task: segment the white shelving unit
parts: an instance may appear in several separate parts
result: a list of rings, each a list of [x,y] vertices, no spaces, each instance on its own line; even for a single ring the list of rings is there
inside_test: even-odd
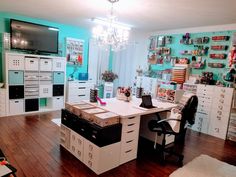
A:
[[[49,56],[39,55],[26,54],[12,53],[5,53],[5,66],[4,70],[5,74],[4,77],[6,89],[6,95],[5,99],[6,113],[7,116],[12,115],[23,114],[27,113],[38,112],[51,111],[60,109],[64,107],[65,81],[66,61],[64,57]]]

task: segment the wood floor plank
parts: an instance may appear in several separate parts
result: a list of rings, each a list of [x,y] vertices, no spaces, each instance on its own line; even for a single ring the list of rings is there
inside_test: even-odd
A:
[[[89,169],[81,162],[59,145],[60,137],[59,126],[52,122],[51,119],[60,118],[60,111],[55,112],[23,116],[16,116],[0,118],[0,146],[10,162],[17,168],[17,177],[50,177],[95,177],[97,175]],[[236,143],[234,142],[226,141],[204,134],[194,132],[189,130],[187,132],[185,144],[177,150],[182,150],[185,156],[184,163],[185,164],[201,154],[206,154],[223,161],[236,166]],[[153,151],[152,146],[141,146],[139,148],[138,158],[134,160],[102,174],[101,177],[167,177],[179,167],[170,160],[165,166],[160,166],[158,159],[159,156]]]

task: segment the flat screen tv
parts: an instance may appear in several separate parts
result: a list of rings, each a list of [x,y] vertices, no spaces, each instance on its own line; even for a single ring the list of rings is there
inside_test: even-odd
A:
[[[37,53],[58,53],[58,35],[59,31],[58,28],[47,26],[31,23],[28,22],[11,19],[10,22],[11,45],[11,49],[18,49],[31,51]]]

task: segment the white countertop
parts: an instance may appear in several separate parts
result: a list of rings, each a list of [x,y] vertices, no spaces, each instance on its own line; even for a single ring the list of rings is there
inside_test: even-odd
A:
[[[130,102],[126,102],[122,100],[119,100],[115,98],[104,99],[102,100],[106,102],[106,105],[104,106],[99,105],[99,103],[91,103],[88,101],[84,101],[95,106],[99,107],[103,109],[114,113],[119,115],[121,118],[125,118],[140,115],[144,115],[162,111],[169,110],[172,108],[177,106],[177,105],[172,103],[164,102],[154,99],[152,99],[153,106],[156,106],[156,108],[148,109],[140,107],[139,106],[141,103],[141,99],[139,98],[133,97],[131,101]]]

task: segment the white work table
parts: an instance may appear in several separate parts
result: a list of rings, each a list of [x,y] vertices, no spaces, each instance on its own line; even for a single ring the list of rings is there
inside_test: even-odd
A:
[[[126,118],[136,116],[140,116],[153,113],[165,111],[177,106],[177,105],[172,103],[166,102],[161,101],[156,99],[152,99],[153,106],[157,107],[155,108],[147,109],[139,106],[141,103],[141,99],[139,98],[133,97],[131,101],[127,102],[122,100],[118,100],[117,98],[113,98],[105,99],[104,100],[106,103],[107,104],[103,106],[98,103],[91,103],[88,101],[86,101],[86,102],[95,106],[114,113],[118,114],[120,117],[121,118]]]
[[[116,98],[103,99],[106,103],[105,107],[98,104],[100,103],[92,103],[88,101],[83,101],[85,102],[105,110],[119,115],[122,126],[121,133],[121,139],[120,141],[106,146],[100,147],[97,146],[87,139],[83,137],[69,128],[63,125],[61,129],[61,135],[66,135],[61,138],[64,143],[64,147],[68,150],[80,160],[97,174],[100,174],[127,162],[133,160],[137,158],[137,151],[138,147],[139,135],[144,132],[144,137],[146,137],[145,133],[150,131],[148,130],[146,131],[147,127],[148,115],[159,112],[165,111],[177,106],[178,105],[172,103],[164,102],[154,99],[152,101],[153,105],[157,108],[146,109],[138,106],[141,104],[141,99],[133,97],[131,101],[127,102]],[[142,120],[147,121],[143,123],[140,116],[145,116]],[[140,120],[142,125],[140,127]]]

